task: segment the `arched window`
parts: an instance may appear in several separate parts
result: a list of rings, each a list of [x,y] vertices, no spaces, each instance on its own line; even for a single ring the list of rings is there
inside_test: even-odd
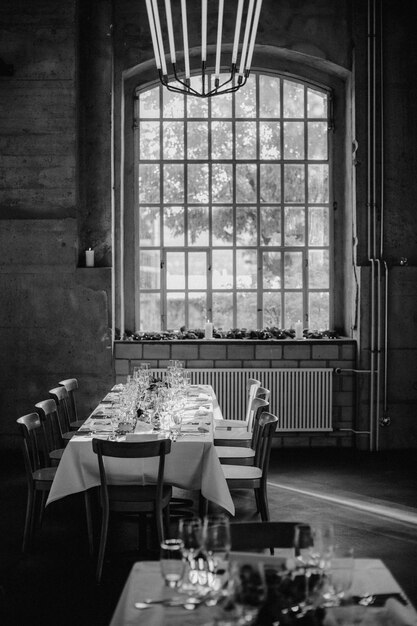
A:
[[[330,91],[288,76],[252,73],[247,85],[236,93],[204,99],[173,93],[160,86],[136,90],[134,136],[135,168],[135,328],[142,331],[203,327],[206,319],[211,319],[217,328],[240,328],[291,327],[299,320],[309,328],[326,329],[331,327],[333,305],[331,288],[333,269],[329,147],[331,120]]]

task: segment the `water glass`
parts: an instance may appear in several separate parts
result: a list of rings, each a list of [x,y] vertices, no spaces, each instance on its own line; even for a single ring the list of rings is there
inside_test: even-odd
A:
[[[353,581],[354,567],[354,553],[353,548],[342,549],[336,546],[333,562],[330,569],[327,574],[323,587],[322,595],[325,601],[324,606],[337,606],[343,603],[349,597]]]
[[[181,585],[185,571],[185,563],[183,559],[183,542],[179,539],[165,539],[160,546],[160,565],[161,573],[166,585],[172,588],[178,587]]]
[[[227,563],[231,547],[230,524],[229,518],[223,514],[212,516],[205,516],[203,524],[203,548],[207,558],[210,567],[215,575],[221,566]]]

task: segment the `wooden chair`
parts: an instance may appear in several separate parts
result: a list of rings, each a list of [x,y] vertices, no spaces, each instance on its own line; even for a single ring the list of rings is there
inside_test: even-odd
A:
[[[37,411],[44,428],[50,459],[56,463],[58,463],[61,459],[67,442],[63,440],[56,402],[51,398],[40,402],[35,405]]]
[[[70,420],[69,394],[64,386],[60,386],[49,390],[50,397],[55,401],[57,408],[59,422],[61,431],[61,436],[64,442],[67,441],[73,437],[75,430],[71,431]]]
[[[263,387],[257,386],[251,399],[248,408],[246,420],[241,422],[240,428],[233,427],[229,428],[222,427],[218,429],[216,424],[214,435],[214,445],[219,446],[244,446],[250,448],[252,441],[253,419],[257,408],[256,399],[269,400],[270,391]],[[223,420],[223,422],[227,422],[230,420]]]
[[[260,415],[264,412],[269,410],[269,402],[260,398],[253,398],[253,404],[254,416],[253,420],[252,437],[250,444],[250,447],[239,445],[223,445],[215,446],[217,453],[222,464],[253,465],[255,458],[255,453],[258,431],[258,422]]]
[[[37,413],[30,413],[17,419],[18,428],[22,436],[23,449],[28,491],[22,550],[24,553],[32,541],[35,527],[36,509],[39,505],[39,525],[41,525],[46,502],[57,468],[51,466],[51,461],[49,457],[46,435],[40,418]],[[40,494],[40,502],[38,496]]]
[[[216,430],[237,428],[241,429],[245,427],[250,419],[251,411],[251,401],[255,396],[257,389],[261,386],[261,382],[258,379],[248,378],[246,382],[246,413],[244,419],[225,419],[217,421],[215,425]]]
[[[231,544],[232,551],[260,551],[268,549],[273,553],[273,550],[279,548],[294,548],[295,542],[296,529],[299,523],[295,522],[260,521],[250,521],[246,522],[233,522],[230,524]]]
[[[96,572],[96,582],[101,581],[108,531],[110,511],[126,513],[145,514],[151,514],[155,517],[157,533],[159,542],[164,538],[164,522],[167,527],[169,523],[169,506],[172,493],[172,487],[163,483],[164,478],[165,456],[171,451],[171,441],[167,439],[158,439],[142,442],[117,442],[98,439],[92,439],[93,451],[97,454],[100,477],[100,502],[102,513],[101,533]],[[155,484],[141,485],[115,485],[109,484],[104,461],[105,457],[129,459],[142,459],[154,457],[159,457],[158,475]]]
[[[275,431],[278,421],[278,417],[268,412],[263,412],[259,418],[258,425],[259,429],[255,452],[254,466],[232,465],[222,465],[223,472],[230,490],[241,489],[254,489],[257,508],[257,513],[260,513],[261,518],[264,522],[269,520],[269,512],[267,496],[267,480],[271,446]]]
[[[60,386],[61,385],[65,387],[68,393],[69,398],[70,428],[74,430],[78,430],[83,424],[85,420],[79,419],[78,414],[75,395],[76,390],[78,390],[78,382],[76,378],[70,378],[58,382]]]

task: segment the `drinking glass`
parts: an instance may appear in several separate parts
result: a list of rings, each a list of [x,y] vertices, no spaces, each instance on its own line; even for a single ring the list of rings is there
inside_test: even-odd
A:
[[[207,558],[209,569],[214,575],[219,572],[220,566],[226,567],[231,547],[230,525],[229,518],[225,515],[222,514],[213,516],[205,516],[203,524],[203,548]]]
[[[183,543],[181,539],[167,539],[160,543],[160,565],[161,573],[166,585],[173,588],[179,587],[183,579],[185,570],[185,563],[183,559]]]
[[[181,431],[182,421],[182,416],[179,410],[174,410],[171,415],[170,422],[170,435],[171,439],[175,442],[177,439]]]
[[[343,603],[349,595],[353,581],[354,565],[354,553],[353,548],[344,549],[336,547],[333,561],[327,574],[323,589],[322,595],[325,601],[323,606],[337,606]]]
[[[302,608],[304,612],[308,611],[314,603],[314,596],[318,591],[324,575],[328,570],[330,565],[334,547],[334,532],[333,525],[325,522],[319,522],[315,524],[298,524],[295,530],[294,546],[295,550],[296,563],[303,572],[304,576],[304,599],[302,604]]]

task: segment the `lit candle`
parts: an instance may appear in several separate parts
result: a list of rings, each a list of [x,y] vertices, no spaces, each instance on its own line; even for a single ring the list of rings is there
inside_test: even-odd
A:
[[[94,249],[93,251],[90,247],[89,249],[85,251],[86,261],[86,267],[94,267]]]
[[[208,320],[205,324],[205,339],[211,340],[213,337],[213,323],[209,321]]]
[[[303,339],[303,326],[301,321],[299,320],[298,320],[295,325],[295,338],[298,339]]]

